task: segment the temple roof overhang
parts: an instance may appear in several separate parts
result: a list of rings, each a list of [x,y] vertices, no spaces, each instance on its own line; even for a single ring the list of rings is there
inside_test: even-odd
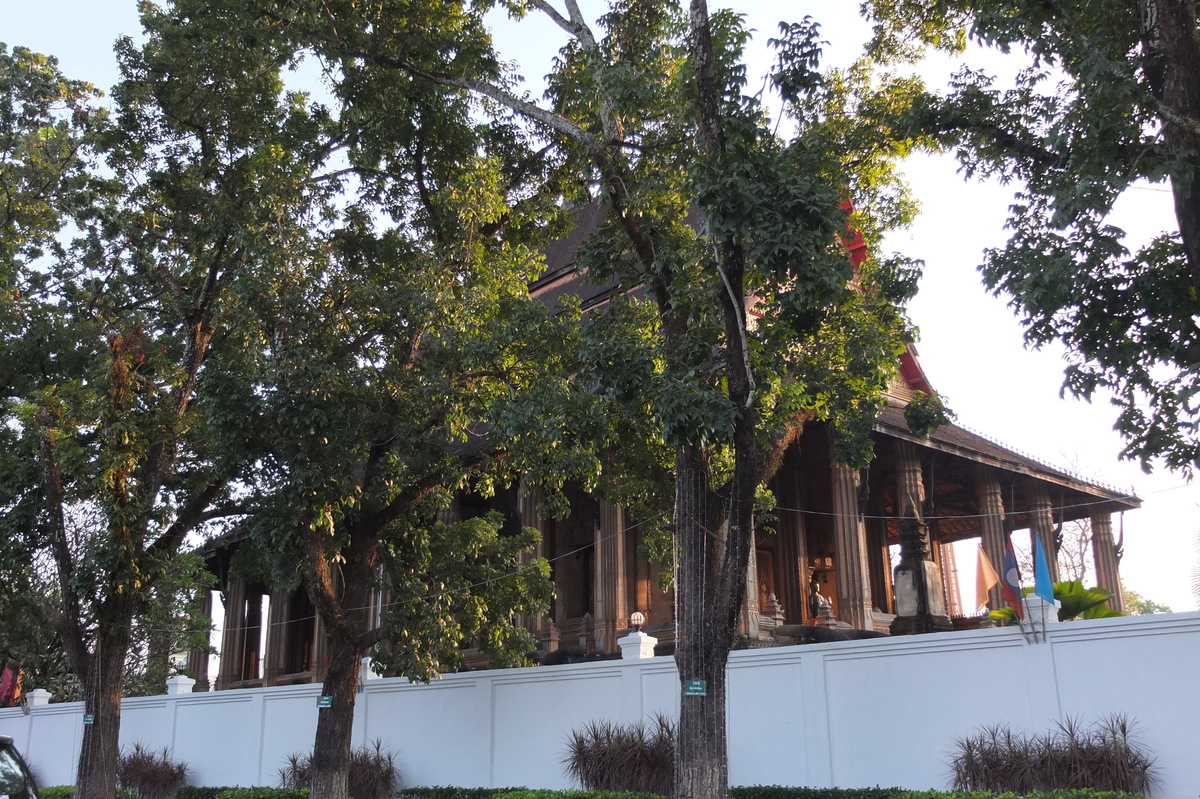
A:
[[[1098,513],[1113,513],[1139,508],[1142,501],[1133,494],[1100,484],[1008,448],[986,437],[955,424],[945,425],[924,439],[908,430],[902,404],[892,403],[878,415],[874,427],[877,438],[911,442],[924,453],[922,459],[928,464],[926,477],[937,500],[936,513],[946,538],[966,537],[977,534],[978,476],[980,467],[991,468],[1002,487],[1002,496],[1009,523],[1015,527],[1029,527],[1032,489],[1041,489],[1050,499],[1057,522],[1087,519]]]

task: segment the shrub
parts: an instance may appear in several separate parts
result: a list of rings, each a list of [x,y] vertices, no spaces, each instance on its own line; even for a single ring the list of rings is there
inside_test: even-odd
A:
[[[288,789],[257,786],[244,788],[237,787],[221,789],[216,795],[216,799],[309,799],[309,791],[305,789]]]
[[[38,793],[42,799],[71,799],[74,790],[73,786],[47,786],[49,787],[39,788]],[[138,799],[135,791],[127,789],[118,788],[116,795],[116,799]]]
[[[130,751],[122,753],[118,760],[116,774],[118,786],[135,791],[138,799],[169,799],[185,784],[189,770],[186,764],[171,760],[169,750],[165,748],[160,751],[152,750],[136,742]]]
[[[1059,790],[1035,791],[1021,795],[1012,792],[1004,793],[957,791],[896,791],[891,799],[1145,799],[1139,794],[1116,791],[1100,791],[1088,789],[1077,789],[1073,790]]]
[[[540,789],[534,790],[523,789],[497,795],[494,799],[665,799],[662,795],[651,793],[643,793],[628,791],[583,790],[548,790]]]
[[[40,789],[39,792],[41,799],[71,799],[73,792],[73,786],[48,786]]]
[[[593,791],[627,791],[668,795],[672,785],[675,732],[674,723],[659,714],[651,724],[640,722],[626,725],[594,721],[572,732],[563,764],[565,773],[579,782],[583,788]]]
[[[217,799],[222,792],[233,789],[233,786],[183,786],[176,794],[175,799]]]
[[[1072,718],[1058,723],[1056,729],[1044,734],[1027,737],[1004,726],[992,726],[957,741],[951,763],[954,787],[961,790],[1027,793],[1038,791],[1085,789],[1148,794],[1155,781],[1153,761],[1131,737],[1132,726],[1125,716],[1117,714],[1102,719],[1089,728],[1082,728]]]
[[[729,788],[731,799],[895,799],[906,792],[898,788],[862,788],[856,789],[777,786],[741,786]]]
[[[381,741],[377,739],[372,744],[353,750],[350,755],[348,792],[352,799],[391,799],[395,794],[396,786],[400,776],[395,753],[384,749]],[[312,767],[312,755],[291,754],[286,765],[279,769],[280,786],[286,789],[304,789],[310,787]]]
[[[435,786],[431,787],[421,787],[403,788],[396,795],[397,799],[492,799],[502,794],[507,794],[525,790],[524,788],[515,787],[509,788],[462,788],[450,786]]]

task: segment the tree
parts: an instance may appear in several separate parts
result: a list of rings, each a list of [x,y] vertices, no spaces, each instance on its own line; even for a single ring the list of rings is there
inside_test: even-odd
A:
[[[680,647],[677,653],[683,698],[676,794],[719,797],[726,793],[725,668],[743,598],[756,506],[783,453],[813,419],[831,422],[839,432],[838,449],[845,464],[858,466],[867,458],[870,425],[908,333],[898,305],[914,288],[912,264],[869,258],[853,268],[843,245],[849,223],[869,237],[904,219],[909,209],[888,168],[898,150],[855,122],[859,103],[886,102],[894,87],[874,87],[862,68],[824,83],[817,72],[818,35],[810,22],[782,28],[775,80],[793,111],[798,131],[789,142],[775,137],[758,98],[746,93],[742,51],[748,37],[736,16],[695,2],[686,16],[670,4],[617,1],[601,21],[606,34],[600,38],[572,0],[564,12],[538,0],[508,8],[518,16],[531,9],[549,16],[571,38],[559,61],[545,106],[518,95],[493,52],[477,12],[452,2],[390,4],[365,9],[349,3],[261,2],[238,25],[243,40],[320,54],[343,102],[368,96],[351,90],[369,86],[395,126],[434,110],[409,102],[424,91],[452,109],[471,96],[502,130],[513,130],[512,143],[546,141],[539,174],[524,196],[575,207],[598,201],[606,217],[597,233],[576,255],[578,269],[617,287],[606,307],[589,312],[578,347],[583,358],[572,391],[489,417],[491,434],[514,443],[533,437],[553,454],[564,439],[590,440],[607,472],[664,492],[646,501],[668,511],[678,559]],[[329,503],[296,526],[336,538],[354,529],[348,502]],[[411,178],[416,208],[437,209],[421,193],[423,172]],[[545,469],[551,490],[567,469]],[[570,426],[559,424],[562,407],[578,413]],[[216,16],[227,26],[238,10],[231,5]],[[181,14],[182,30],[195,29],[199,19]],[[398,150],[380,147],[370,166]],[[848,199],[871,214],[845,211]],[[703,684],[700,697],[684,685]],[[333,778],[321,790],[340,790]]]
[[[1121,590],[1125,609],[1127,615],[1150,615],[1160,613],[1172,613],[1171,608],[1144,597],[1138,593],[1122,586]]]
[[[329,799],[346,796],[353,714],[363,656],[385,670],[423,681],[457,666],[464,643],[477,643],[498,666],[523,661],[533,642],[514,617],[543,612],[551,595],[547,563],[526,556],[537,536],[494,514],[442,523],[435,518],[459,491],[488,495],[520,474],[558,484],[579,470],[542,445],[537,429],[553,421],[532,411],[566,389],[578,319],[532,302],[526,288],[542,268],[536,256],[546,225],[560,214],[542,185],[553,178],[519,129],[499,118],[480,125],[476,99],[428,81],[412,82],[361,67],[352,51],[361,33],[347,25],[334,42],[296,36],[297,20],[281,18],[305,9],[248,9],[245,3],[179,0],[167,9],[148,8],[142,17],[150,37],[133,75],[160,95],[185,94],[193,84],[227,83],[236,92],[253,90],[255,75],[228,73],[208,42],[220,38],[267,65],[318,63],[323,77],[317,97],[292,96],[294,114],[276,134],[250,140],[264,159],[255,167],[296,174],[298,189],[292,217],[278,222],[291,231],[274,260],[248,272],[236,288],[246,322],[228,333],[222,348],[237,355],[208,367],[216,374],[204,395],[208,414],[219,421],[208,444],[223,457],[247,465],[240,488],[244,516],[232,530],[275,586],[305,589],[323,623],[329,655],[312,756],[311,791]],[[459,68],[492,75],[497,67],[472,51],[479,13],[437,3],[406,7],[401,28],[390,16],[366,20],[376,36],[403,34],[406,55],[430,70]],[[378,618],[370,612],[377,595],[385,598]],[[579,463],[594,473],[594,458]]]
[[[1055,538],[1058,543],[1056,555],[1060,576],[1066,581],[1084,582],[1092,562],[1091,550],[1092,542],[1092,533],[1090,519],[1063,522],[1056,531]],[[1030,544],[1013,544],[1020,573],[1031,579],[1035,571]]]
[[[58,76],[53,60],[14,50],[24,69],[6,69],[2,78],[8,105],[2,134],[12,167],[3,171],[18,212],[5,220],[3,347],[0,372],[4,376],[5,548],[24,547],[55,582],[44,607],[81,686],[86,715],[75,795],[89,799],[113,796],[121,706],[131,648],[156,599],[174,598],[173,586],[193,584],[194,559],[178,557],[186,540],[223,516],[239,512],[233,490],[243,466],[210,447],[224,423],[197,399],[219,393],[239,354],[221,347],[245,317],[236,290],[249,265],[274,268],[289,251],[289,220],[302,212],[296,200],[311,189],[302,151],[286,166],[272,145],[305,115],[279,92],[275,54],[207,44],[208,60],[196,63],[195,81],[180,89],[142,66],[128,41],[121,52],[126,79],[117,91],[114,117],[91,104],[91,89]]]
[[[1111,391],[1119,413],[1116,426],[1126,440],[1123,456],[1190,472],[1200,459],[1196,396],[1200,389],[1200,331],[1196,322],[1200,301],[1200,59],[1195,3],[1188,0],[1048,0],[1044,2],[952,0],[934,5],[906,0],[871,0],[865,4],[877,17],[875,55],[888,60],[918,57],[924,45],[962,53],[968,37],[1002,51],[1023,49],[1033,61],[1011,89],[1001,91],[984,72],[963,67],[952,79],[947,95],[920,94],[900,118],[898,130],[929,147],[954,150],[966,174],[1017,181],[1020,189],[1010,212],[1011,237],[1006,247],[988,253],[981,269],[989,289],[1007,295],[1024,322],[1027,341],[1035,347],[1058,338],[1072,354],[1063,389],[1088,399],[1101,389]],[[1167,183],[1174,197],[1175,220],[1163,220],[1163,233],[1147,244],[1132,244],[1109,217],[1118,198],[1138,182]]]
[[[88,168],[87,154],[96,142],[96,134],[105,115],[93,105],[99,94],[89,83],[67,79],[58,72],[56,59],[18,47],[9,52],[5,44],[0,42],[0,166],[0,191],[6,199],[0,212],[0,279],[11,289],[20,263],[40,257],[47,247],[54,248],[55,237],[73,212],[80,210],[101,186]],[[6,292],[2,301],[6,312],[15,310],[8,304],[15,299]]]
[[[577,255],[577,268],[620,287],[604,310],[588,314],[579,379],[606,403],[605,424],[596,428],[598,451],[619,463],[611,468],[641,486],[668,486],[658,502],[670,510],[677,558],[682,707],[676,793],[681,796],[723,796],[727,791],[724,711],[726,655],[733,648],[760,491],[810,419],[834,423],[844,463],[862,463],[872,419],[907,335],[897,304],[913,287],[911,264],[869,259],[853,270],[841,241],[849,221],[869,235],[902,219],[907,210],[886,166],[897,152],[855,124],[852,92],[869,88],[861,70],[824,85],[814,68],[818,52],[816,29],[811,23],[784,27],[776,81],[794,108],[801,131],[788,143],[774,137],[757,98],[746,94],[740,56],[747,37],[734,14],[710,15],[703,2],[693,3],[689,17],[658,3],[616,3],[601,22],[607,33],[599,39],[574,2],[562,13],[543,1],[527,7],[549,15],[570,37],[551,82],[549,107],[518,97],[502,79],[450,67],[434,70],[416,58],[392,8],[366,14],[340,6],[295,4],[261,11],[288,31],[402,85],[418,80],[469,91],[517,112],[546,137],[578,187],[565,198],[574,205],[598,200],[606,210],[600,230]],[[879,214],[848,216],[841,203],[849,196]],[[703,696],[683,686],[703,684]]]

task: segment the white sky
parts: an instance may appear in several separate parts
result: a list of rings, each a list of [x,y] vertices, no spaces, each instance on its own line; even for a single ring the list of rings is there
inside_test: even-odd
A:
[[[1144,508],[1124,515],[1125,553],[1122,570],[1127,587],[1177,610],[1196,609],[1189,585],[1199,555],[1200,488],[1169,472],[1144,475],[1136,465],[1117,461],[1122,442],[1111,429],[1117,413],[1103,400],[1090,404],[1058,398],[1063,369],[1062,350],[1026,351],[1019,326],[1004,302],[985,293],[975,269],[985,248],[1002,244],[1009,192],[999,186],[963,182],[949,158],[913,157],[905,170],[924,209],[913,229],[891,236],[881,247],[926,260],[921,292],[909,311],[921,334],[918,351],[929,380],[957,413],[959,423],[1019,451],[1139,495]],[[135,0],[0,0],[0,41],[56,55],[65,74],[107,87],[117,79],[111,44],[118,35],[140,33]],[[867,28],[857,17],[858,0],[742,0],[732,4],[747,14],[761,41],[775,33],[777,18],[798,20],[808,13],[822,23],[832,61],[842,64],[856,55]],[[504,57],[521,63],[527,74],[541,76],[549,71],[549,58],[562,40],[558,29],[544,21],[531,28],[528,20],[518,35],[506,34],[499,40]],[[1159,187],[1133,191],[1116,222],[1128,230],[1148,234],[1175,227],[1169,195]],[[953,67],[944,61],[924,71],[930,82]],[[973,576],[973,560],[959,565]],[[963,586],[969,598],[971,575]],[[1122,522],[1114,518],[1114,533]]]

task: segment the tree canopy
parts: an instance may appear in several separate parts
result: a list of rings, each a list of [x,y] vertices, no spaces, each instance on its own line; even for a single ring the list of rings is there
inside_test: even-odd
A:
[[[127,629],[140,597],[188,532],[225,513],[238,515],[237,532],[275,556],[262,565],[287,585],[303,581],[330,634],[329,708],[322,710],[316,794],[342,797],[357,661],[367,651],[400,672],[424,677],[451,659],[459,636],[476,633],[501,654],[514,612],[533,612],[544,597],[543,566],[515,569],[529,535],[503,535],[495,517],[430,525],[453,491],[488,492],[521,476],[545,489],[547,513],[565,511],[564,486],[574,478],[667,523],[675,556],[680,683],[705,683],[705,696],[683,695],[676,792],[714,798],[727,793],[723,667],[733,646],[758,516],[771,503],[765,487],[787,450],[816,421],[832,427],[840,464],[850,470],[870,459],[870,426],[911,334],[900,306],[915,291],[917,264],[846,246],[859,235],[873,241],[913,212],[891,166],[909,146],[903,137],[881,136],[874,119],[915,93],[913,81],[875,76],[864,62],[842,73],[821,73],[819,30],[811,20],[781,25],[771,79],[787,110],[782,128],[749,86],[744,60],[749,34],[733,12],[620,0],[594,25],[574,1],[500,5],[515,17],[543,13],[568,35],[542,101],[519,94],[483,24],[485,5],[426,0],[378,5],[180,0],[145,10],[148,44],[122,46],[124,76],[108,153],[116,184],[103,214],[77,221],[83,235],[52,264],[71,273],[55,283],[79,309],[59,335],[90,342],[65,402],[59,381],[43,381],[17,407],[29,409],[12,430],[84,500],[105,518],[92,537],[115,567],[100,576],[120,610],[112,629]],[[525,289],[561,219],[597,207],[602,221],[573,258],[577,272],[612,288],[606,303],[583,314],[569,300],[554,312],[530,302]],[[328,96],[305,96],[286,85],[292,67],[316,67]],[[363,618],[372,587],[392,591],[383,627]],[[100,795],[103,776],[79,780],[83,796]],[[56,524],[66,499],[36,512]],[[59,483],[32,475],[28,496]],[[41,311],[65,300],[46,292]]]
[[[1012,87],[1002,87],[987,72],[967,66],[957,71],[946,94],[918,92],[903,113],[890,117],[901,133],[926,146],[954,151],[967,175],[1013,181],[1019,189],[1009,217],[1008,245],[988,252],[981,268],[988,287],[1009,299],[1025,324],[1027,341],[1035,346],[1060,339],[1072,354],[1063,388],[1083,398],[1108,390],[1119,413],[1115,427],[1127,441],[1123,454],[1149,468],[1156,462],[1188,472],[1200,461],[1200,373],[1195,366],[1200,360],[1200,146],[1200,62],[1195,3],[1188,0],[1001,2],[950,0],[932,5],[908,0],[871,0],[864,4],[876,16],[875,56],[890,61],[919,58],[928,46],[962,54],[969,40],[1005,52],[1024,51],[1028,65]],[[1149,242],[1132,242],[1111,218],[1116,201],[1131,188],[1147,184],[1167,184],[1174,195],[1175,218],[1161,220],[1162,233]]]

